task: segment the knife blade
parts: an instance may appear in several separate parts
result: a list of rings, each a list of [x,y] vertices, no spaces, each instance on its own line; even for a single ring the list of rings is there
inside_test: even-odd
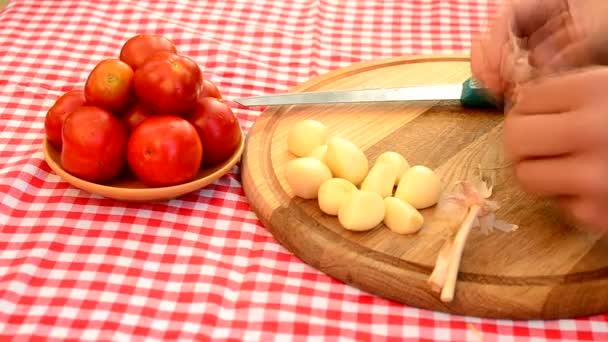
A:
[[[475,79],[470,78],[461,84],[447,84],[382,88],[375,88],[347,90],[289,93],[287,94],[256,96],[236,99],[234,101],[246,107],[306,104],[354,103],[379,102],[433,101],[450,100],[458,100],[463,106],[476,108],[497,107],[499,103]]]

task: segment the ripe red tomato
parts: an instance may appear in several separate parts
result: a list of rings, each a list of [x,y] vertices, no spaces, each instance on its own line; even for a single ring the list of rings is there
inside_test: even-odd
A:
[[[182,117],[171,115],[157,115],[148,117],[133,130],[129,139],[127,149],[127,161],[131,170],[141,182],[149,186],[168,186],[183,183],[194,179],[200,168],[203,155],[203,147],[194,126]]]
[[[212,97],[219,99],[223,99],[220,91],[216,84],[207,79],[203,79],[203,82],[201,92],[199,96],[199,98]]]
[[[60,96],[49,110],[46,115],[44,124],[47,140],[55,149],[62,149],[62,129],[65,118],[72,112],[79,107],[85,104],[86,100],[84,95],[84,91],[80,90],[71,90]]]
[[[134,88],[139,99],[153,113],[181,116],[193,110],[201,90],[203,76],[199,67],[191,58],[165,52],[158,52],[152,56],[139,68],[134,73]]]
[[[127,106],[131,98],[133,86],[132,82],[134,73],[129,65],[117,59],[112,58],[101,61],[90,73],[85,85],[85,95],[88,104],[100,107],[109,111],[117,113],[124,110]]]
[[[195,110],[186,117],[196,128],[202,142],[205,151],[202,166],[206,167],[214,165],[224,161],[236,150],[242,137],[238,120],[229,106],[221,100],[211,97],[200,99]]]
[[[130,132],[140,123],[147,117],[152,116],[139,102],[133,105],[126,113],[122,118],[127,125]]]
[[[177,53],[176,48],[172,41],[166,37],[159,35],[141,34],[129,38],[123,45],[121,49],[119,59],[130,65],[133,70],[135,70],[141,66],[145,61],[149,57],[155,53],[160,51],[164,51],[172,53]]]
[[[122,170],[126,162],[126,149],[128,137],[128,132],[125,124],[108,111],[94,106],[86,105],[80,107],[71,113],[65,120],[62,133],[63,141],[63,148],[61,152],[61,163],[63,168],[74,175],[88,181],[99,183],[103,183],[116,177]]]

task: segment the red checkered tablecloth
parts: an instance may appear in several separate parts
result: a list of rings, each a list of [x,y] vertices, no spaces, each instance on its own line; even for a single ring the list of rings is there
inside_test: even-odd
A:
[[[43,159],[41,148],[45,112],[62,92],[83,85],[89,71],[100,59],[115,57],[123,41],[140,32],[168,35],[183,53],[194,58],[228,98],[282,92],[314,76],[351,63],[392,56],[468,52],[470,36],[497,6],[489,0],[228,0],[224,1],[182,0],[13,0],[0,14],[0,340],[43,340],[162,341],[166,340],[261,341],[374,341],[393,340],[454,341],[608,341],[608,315],[553,321],[507,321],[455,316],[422,310],[387,301],[338,282],[303,263],[277,243],[251,211],[241,186],[238,166],[210,186],[176,200],[154,204],[130,204],[94,196],[73,187],[52,172]],[[255,110],[234,109],[246,132],[260,113]]]

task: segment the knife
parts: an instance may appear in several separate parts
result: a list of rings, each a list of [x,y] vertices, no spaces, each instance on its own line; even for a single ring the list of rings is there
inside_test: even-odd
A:
[[[458,100],[463,106],[473,108],[483,108],[496,107],[500,105],[481,84],[473,78],[469,78],[461,84],[448,84],[413,86],[390,88],[376,88],[348,90],[290,93],[288,94],[258,96],[234,99],[234,101],[246,107],[304,104],[354,103],[375,102],[433,101],[448,100]]]

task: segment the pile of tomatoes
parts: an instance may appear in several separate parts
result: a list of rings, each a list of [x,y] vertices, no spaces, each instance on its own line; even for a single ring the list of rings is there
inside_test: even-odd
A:
[[[100,61],[89,74],[83,88],[69,91],[61,95],[47,112],[45,120],[45,132],[48,143],[60,152],[62,169],[82,179],[97,183],[106,183],[116,178],[125,171],[129,171],[146,186],[167,186],[180,184],[193,180],[201,168],[211,167],[226,161],[237,149],[242,137],[238,120],[229,106],[225,103],[217,86],[203,76],[201,69],[194,60],[178,52],[174,43],[165,36],[140,34],[130,38],[122,45],[118,58],[110,58]]]

